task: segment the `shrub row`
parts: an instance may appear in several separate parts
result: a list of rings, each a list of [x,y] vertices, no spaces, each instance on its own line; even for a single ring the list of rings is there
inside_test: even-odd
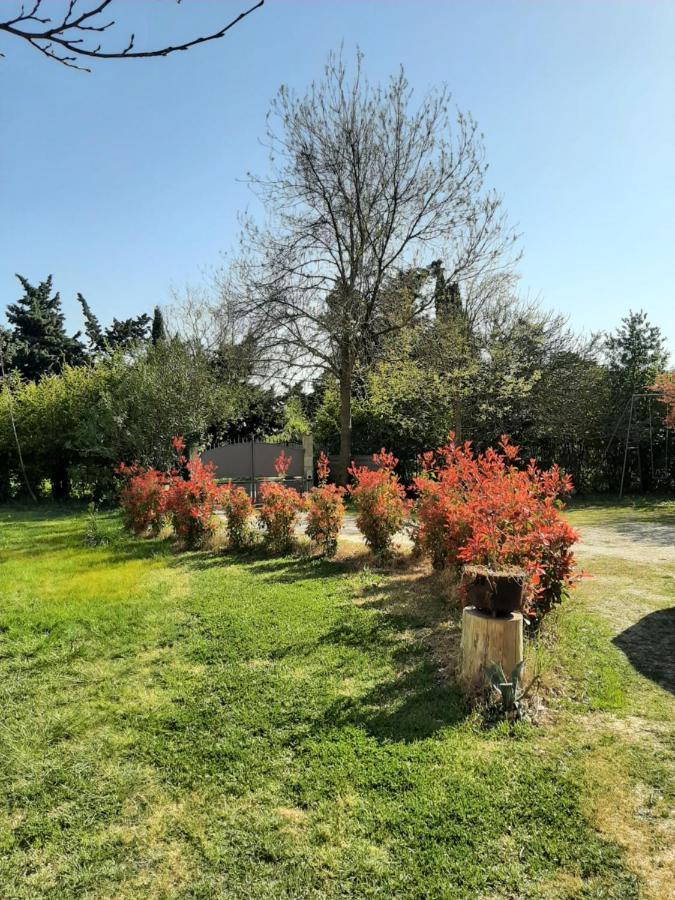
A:
[[[165,523],[170,524],[176,534],[191,548],[199,547],[216,532],[219,523],[215,514],[218,505],[225,511],[228,543],[237,550],[252,542],[254,532],[251,525],[255,511],[249,495],[243,488],[232,485],[218,486],[212,465],[204,465],[198,457],[186,458],[183,437],[174,437],[172,441],[177,463],[167,472],[135,465],[120,464],[115,471],[124,481],[119,495],[124,525],[136,535],[150,534],[157,535]],[[261,486],[258,519],[268,545],[274,552],[285,552],[292,547],[295,526],[300,512],[307,511],[307,534],[329,557],[336,554],[338,537],[344,517],[344,490],[326,482],[329,473],[327,459],[323,453],[319,460],[319,486],[313,489],[303,498],[295,490],[277,482],[266,482]],[[282,451],[275,464],[278,477],[284,477],[291,460]]]
[[[322,452],[317,468],[319,484],[303,497],[277,480],[262,484],[257,518],[270,550],[283,553],[291,548],[298,516],[305,511],[307,536],[329,557],[335,555],[345,510],[344,499],[348,490],[357,511],[356,523],[371,551],[383,557],[391,553],[393,536],[410,521],[415,528],[415,549],[436,568],[459,568],[468,564],[484,566],[494,572],[515,567],[527,574],[526,613],[536,621],[558,603],[577,578],[572,547],[578,536],[561,516],[562,500],[572,489],[571,480],[556,467],[542,471],[532,459],[526,463],[519,458],[518,448],[504,435],[498,448],[475,454],[469,442],[457,445],[452,434],[447,444],[421,457],[422,472],[415,480],[416,502],[409,500],[396,474],[397,459],[383,449],[373,457],[374,467],[351,466],[352,485],[346,490],[328,482],[328,460]],[[216,531],[215,509],[218,504],[225,510],[229,545],[239,549],[252,541],[255,510],[247,492],[239,486],[218,487],[212,468],[196,458],[186,459],[182,438],[173,438],[177,464],[168,472],[123,465],[117,470],[125,479],[120,498],[125,524],[136,533],[157,533],[167,520],[189,547],[199,546]],[[274,465],[280,478],[286,474],[290,461],[283,450]]]

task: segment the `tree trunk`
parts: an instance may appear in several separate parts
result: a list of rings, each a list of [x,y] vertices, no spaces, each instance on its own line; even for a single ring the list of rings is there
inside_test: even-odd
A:
[[[69,499],[70,495],[70,480],[67,463],[57,462],[53,467],[50,476],[52,499],[59,501],[64,501]]]
[[[459,444],[463,439],[462,405],[462,398],[456,398],[454,402],[454,425],[455,439]]]
[[[352,430],[351,407],[352,379],[352,362],[349,350],[343,350],[341,355],[340,376],[340,443],[338,468],[335,474],[337,483],[341,485],[346,485],[348,477],[347,470],[351,463],[351,442]]]

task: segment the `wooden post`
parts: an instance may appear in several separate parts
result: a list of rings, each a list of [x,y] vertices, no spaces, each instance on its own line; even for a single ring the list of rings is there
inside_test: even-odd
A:
[[[485,679],[485,669],[491,663],[500,663],[508,680],[516,665],[523,659],[523,615],[517,611],[506,616],[497,617],[481,612],[474,607],[470,606],[463,609],[461,647],[462,651],[461,672],[463,683],[470,689],[475,689],[483,686]]]
[[[313,473],[314,469],[313,454],[313,435],[307,434],[302,436],[303,454],[303,477],[304,475],[303,491],[311,488],[313,484]]]

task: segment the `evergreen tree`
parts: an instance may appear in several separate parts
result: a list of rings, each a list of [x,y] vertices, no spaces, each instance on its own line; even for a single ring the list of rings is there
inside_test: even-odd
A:
[[[441,321],[445,321],[462,313],[462,304],[460,290],[458,283],[446,279],[444,268],[442,260],[434,260],[429,267],[429,274],[435,279],[434,298],[434,306],[436,318]]]
[[[120,320],[113,318],[112,324],[105,329],[104,336],[105,348],[111,352],[118,350],[126,351],[139,344],[148,343],[151,320],[149,316],[145,313],[138,316]]]
[[[127,351],[137,344],[147,343],[150,323],[150,317],[146,314],[121,320],[114,318],[112,324],[102,330],[98,319],[92,311],[84,297],[79,293],[77,299],[81,306],[85,322],[85,331],[88,341],[90,352],[94,355],[106,355],[119,350]]]
[[[45,375],[61,372],[66,365],[79,365],[85,361],[85,351],[80,339],[80,333],[70,336],[66,334],[59,292],[52,295],[52,275],[35,287],[27,279],[17,274],[17,278],[23,287],[24,293],[17,303],[8,305],[6,315],[11,328],[11,342],[13,346],[13,365],[25,378],[35,381]]]
[[[153,316],[151,331],[151,338],[153,346],[155,346],[161,341],[166,341],[166,331],[162,312],[160,306],[155,306]]]
[[[104,348],[104,339],[102,330],[98,319],[91,310],[88,303],[81,293],[78,293],[77,299],[81,306],[85,323],[85,333],[88,341],[90,353],[96,353],[101,352]]]
[[[624,317],[618,329],[607,337],[605,345],[611,382],[615,399],[620,404],[626,402],[633,393],[641,392],[654,383],[656,377],[665,370],[668,356],[665,346],[665,340],[658,326],[651,325],[644,311],[632,312]]]

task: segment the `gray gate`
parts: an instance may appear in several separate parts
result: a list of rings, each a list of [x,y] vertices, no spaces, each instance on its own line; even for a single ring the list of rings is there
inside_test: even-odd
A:
[[[313,479],[313,441],[311,436],[305,436],[302,443],[292,443],[253,441],[224,444],[201,453],[202,462],[214,464],[216,478],[223,482],[231,482],[245,487],[252,499],[256,500],[260,483],[269,480],[279,480],[274,467],[275,461],[283,449],[286,456],[290,458],[290,465],[283,483],[302,492],[311,487]]]

